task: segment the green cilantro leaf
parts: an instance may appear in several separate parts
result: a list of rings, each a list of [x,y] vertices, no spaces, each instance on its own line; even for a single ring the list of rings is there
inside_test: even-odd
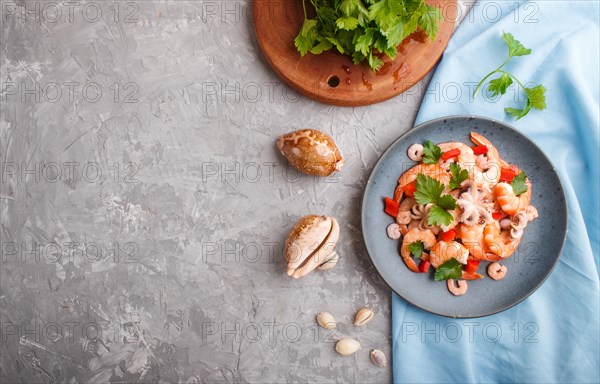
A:
[[[302,27],[300,32],[294,41],[296,47],[303,57],[310,49],[311,49],[317,37],[317,33],[316,29],[317,21],[314,19],[305,19]]]
[[[428,4],[424,4],[425,11],[424,11],[419,20],[421,27],[429,37],[431,41],[435,40],[438,30],[439,26],[438,22],[440,21],[442,17],[440,9],[429,5]]]
[[[340,4],[339,8],[344,16],[349,16],[355,14],[355,10],[367,16],[368,12],[364,6],[361,0],[343,0]]]
[[[319,43],[311,48],[310,52],[314,54],[319,54],[332,48],[333,48],[333,44],[328,40],[326,39],[322,39],[324,40],[319,40]]]
[[[449,183],[450,189],[455,189],[460,188],[461,183],[469,178],[469,172],[465,169],[461,169],[460,165],[456,163],[451,163],[450,165],[451,179]]]
[[[370,52],[368,56],[368,61],[369,65],[372,69],[376,71],[380,69],[383,65],[383,61],[378,57],[374,55],[373,56],[373,52]]]
[[[523,46],[523,45],[520,41],[516,40],[512,34],[508,33],[503,33],[503,38],[505,42],[509,49],[509,57],[518,56],[523,56],[528,55],[533,51]]]
[[[432,143],[431,141],[427,140],[423,145],[424,156],[422,160],[423,164],[434,164],[438,162],[442,155],[442,151],[440,147]]]
[[[407,247],[407,248],[414,257],[418,259],[421,258],[424,250],[424,245],[422,241],[418,240],[418,241],[410,243]]]
[[[416,189],[414,196],[415,200],[420,204],[433,204],[429,210],[428,219],[429,225],[449,225],[454,219],[453,215],[447,211],[456,208],[456,200],[450,195],[441,195],[445,187],[441,182],[429,176],[419,173],[417,176]]]
[[[507,89],[513,82],[512,78],[508,74],[504,73],[499,78],[490,80],[489,84],[488,89],[492,96],[495,96],[499,94],[504,95]]]
[[[446,194],[447,195],[440,196],[440,197],[437,201],[437,205],[446,210],[451,210],[456,209],[456,201],[454,197],[452,195]]]
[[[365,30],[364,34],[359,37],[358,38],[355,45],[355,50],[361,53],[365,57],[367,57],[371,50],[371,46],[374,42],[374,36],[377,29],[369,28]]]
[[[431,226],[439,226],[443,225],[446,226],[450,224],[454,220],[454,216],[446,210],[437,205],[432,205],[429,211],[428,216],[428,224]]]
[[[415,200],[420,204],[430,204],[428,203],[436,204],[442,193],[444,189],[444,185],[439,181],[429,176],[420,173],[417,175],[416,190],[414,196]]]
[[[338,52],[343,53],[345,53],[344,47],[343,47],[338,39],[334,37],[327,37],[326,39],[332,44],[337,48]]]
[[[400,0],[381,0],[373,3],[369,8],[369,18],[375,22],[377,26],[384,30],[388,29],[393,25],[397,18],[396,13],[401,10],[398,8],[402,6]]]
[[[540,110],[544,110],[546,108],[546,104],[545,95],[546,89],[543,85],[539,85],[531,88],[524,88],[525,94],[526,92],[527,97],[533,108]]]
[[[336,21],[336,25],[339,29],[350,30],[354,30],[358,25],[358,19],[354,17],[350,16],[345,16],[338,18]]]
[[[441,264],[434,274],[434,278],[436,281],[440,281],[452,279],[459,279],[462,275],[462,265],[456,258],[452,258]]]
[[[371,68],[375,71],[383,65],[382,56],[373,56],[377,51],[393,59],[397,56],[399,44],[412,33],[420,27],[433,41],[438,32],[441,15],[441,9],[428,5],[424,0],[302,0],[304,15],[304,24],[293,42],[302,56],[309,52],[318,54],[336,47],[340,53],[350,56],[356,65],[366,61]],[[308,19],[308,7],[312,7],[316,13],[316,18]],[[352,31],[351,35],[345,34]]]
[[[518,109],[514,108],[506,107],[504,109],[507,114],[513,117],[516,117],[517,120],[524,116],[526,114],[525,110]],[[527,109],[527,113],[529,110],[530,109]]]
[[[521,173],[514,177],[511,183],[511,185],[516,196],[518,196],[524,193],[528,190],[528,187],[526,183],[527,176],[525,172],[521,172]]]
[[[502,69],[512,57],[528,55],[533,51],[525,47],[509,33],[503,33],[503,38],[509,50],[508,57],[499,67],[489,73],[480,81],[475,90],[473,96],[476,96],[479,90],[488,78],[497,73],[502,75],[498,78],[490,80],[488,89],[492,96],[501,95],[505,94],[509,86],[513,84],[513,80],[524,90],[527,101],[525,107],[521,109],[508,107],[504,109],[508,115],[514,117],[518,120],[528,114],[532,108],[540,110],[546,109],[546,97],[545,99],[546,88],[541,84],[534,87],[526,87],[512,74]]]

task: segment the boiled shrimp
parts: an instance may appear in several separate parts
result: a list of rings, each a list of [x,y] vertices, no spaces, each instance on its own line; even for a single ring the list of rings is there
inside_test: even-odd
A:
[[[430,254],[430,259],[431,265],[437,269],[441,265],[452,258],[456,259],[463,264],[466,264],[469,253],[469,250],[461,244],[455,241],[446,242],[444,241],[440,241],[434,245],[431,249]]]
[[[448,289],[453,295],[458,296],[463,295],[467,292],[468,288],[468,283],[464,280],[458,280],[451,279],[447,280],[447,287]]]
[[[518,196],[515,195],[513,188],[510,184],[503,182],[498,183],[494,188],[494,191],[496,195],[496,199],[498,204],[503,211],[512,216],[516,214],[517,212],[526,210],[529,205],[531,196],[531,185],[529,181],[526,181],[527,187],[527,191]]]
[[[480,186],[489,185],[493,187],[498,183],[501,173],[501,169],[506,163],[502,160],[496,147],[486,138],[480,134],[475,132],[471,132],[470,137],[473,143],[479,146],[485,145],[489,151],[485,154],[486,160],[484,164],[480,161],[476,163],[482,164],[476,168],[473,181]]]
[[[424,230],[417,228],[413,228],[408,231],[402,240],[401,255],[405,263],[410,270],[414,272],[420,272],[415,262],[411,256],[411,253],[408,247],[410,244],[418,241],[422,242],[425,250],[430,250],[436,243],[436,238],[432,231],[428,229]]]
[[[404,194],[404,187],[416,180],[418,174],[423,174],[431,177],[439,181],[444,185],[448,184],[450,177],[448,172],[438,164],[418,164],[402,174],[398,180],[398,185],[395,191],[394,198],[395,201],[400,202]]]
[[[504,259],[512,255],[520,243],[520,239],[513,239],[510,235],[510,230],[502,230],[497,222],[495,222],[486,225],[484,229],[484,242],[490,251],[492,253],[498,256],[499,258]]]
[[[458,226],[456,233],[457,233],[457,237],[461,240],[463,245],[467,248],[472,256],[477,259],[484,259],[487,248],[484,242],[484,231],[485,225],[478,224],[472,225],[462,224]]]
[[[438,144],[442,152],[447,152],[454,149],[460,149],[460,154],[456,157],[456,161],[462,169],[467,169],[470,175],[474,174],[473,170],[476,165],[476,156],[473,151],[472,148],[463,143],[459,142],[446,142]],[[447,162],[440,158],[439,162],[440,166],[444,166]]]

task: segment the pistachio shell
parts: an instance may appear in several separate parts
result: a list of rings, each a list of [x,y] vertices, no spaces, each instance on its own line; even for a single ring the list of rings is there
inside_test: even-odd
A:
[[[284,255],[287,262],[287,275],[298,278],[306,275],[330,259],[339,238],[339,226],[337,222],[333,217],[327,216],[308,215],[298,221],[287,237],[284,248]]]
[[[377,366],[382,368],[387,366],[387,359],[385,355],[381,350],[375,349],[370,352],[371,361]]]
[[[293,167],[306,174],[321,176],[327,176],[341,169],[344,160],[337,146],[332,138],[328,135],[320,131],[313,129],[302,129],[280,136],[277,142],[277,146],[280,151]]]
[[[362,308],[356,313],[354,323],[357,326],[362,326],[369,322],[374,316],[374,312],[371,309],[367,308]]]
[[[360,343],[357,341],[353,339],[347,338],[343,338],[338,341],[335,348],[338,353],[345,356],[350,355],[358,351],[361,347]]]
[[[318,270],[324,271],[332,269],[337,265],[339,259],[339,255],[335,252],[332,252],[326,259],[322,264],[317,267]]]
[[[317,314],[316,319],[319,325],[324,328],[328,330],[332,330],[336,328],[337,325],[334,318],[332,314],[328,312],[319,312],[321,313]]]

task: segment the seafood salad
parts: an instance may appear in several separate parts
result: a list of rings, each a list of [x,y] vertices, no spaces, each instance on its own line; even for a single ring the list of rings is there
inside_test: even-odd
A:
[[[414,144],[408,148],[408,157],[417,163],[400,176],[393,198],[385,197],[385,212],[394,218],[395,222],[386,227],[388,236],[393,239],[401,239],[400,255],[410,271],[417,273],[426,273],[433,267],[435,280],[447,282],[448,290],[456,296],[466,294],[468,287],[467,281],[485,278],[478,271],[481,261],[488,262],[486,269],[489,277],[495,280],[502,280],[508,271],[501,261],[511,256],[518,246],[528,223],[538,217],[537,209],[530,204],[532,186],[525,172],[518,167],[503,160],[498,151],[489,140],[474,131],[469,135],[473,145],[456,142]]]

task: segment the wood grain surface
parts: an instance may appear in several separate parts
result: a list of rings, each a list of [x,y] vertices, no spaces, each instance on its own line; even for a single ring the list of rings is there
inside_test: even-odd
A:
[[[366,63],[354,65],[350,57],[331,50],[318,55],[308,54],[302,58],[294,45],[294,40],[303,23],[302,0],[254,0],[254,16],[255,28],[259,44],[267,60],[279,76],[289,85],[310,98],[328,104],[343,106],[357,106],[373,104],[396,96],[419,82],[434,66],[442,54],[453,32],[457,9],[457,0],[434,0],[426,2],[440,8],[443,16],[436,39],[432,41],[423,33],[418,31],[406,38],[398,48],[398,54],[393,61],[384,55],[384,66],[376,73],[371,70]]]

